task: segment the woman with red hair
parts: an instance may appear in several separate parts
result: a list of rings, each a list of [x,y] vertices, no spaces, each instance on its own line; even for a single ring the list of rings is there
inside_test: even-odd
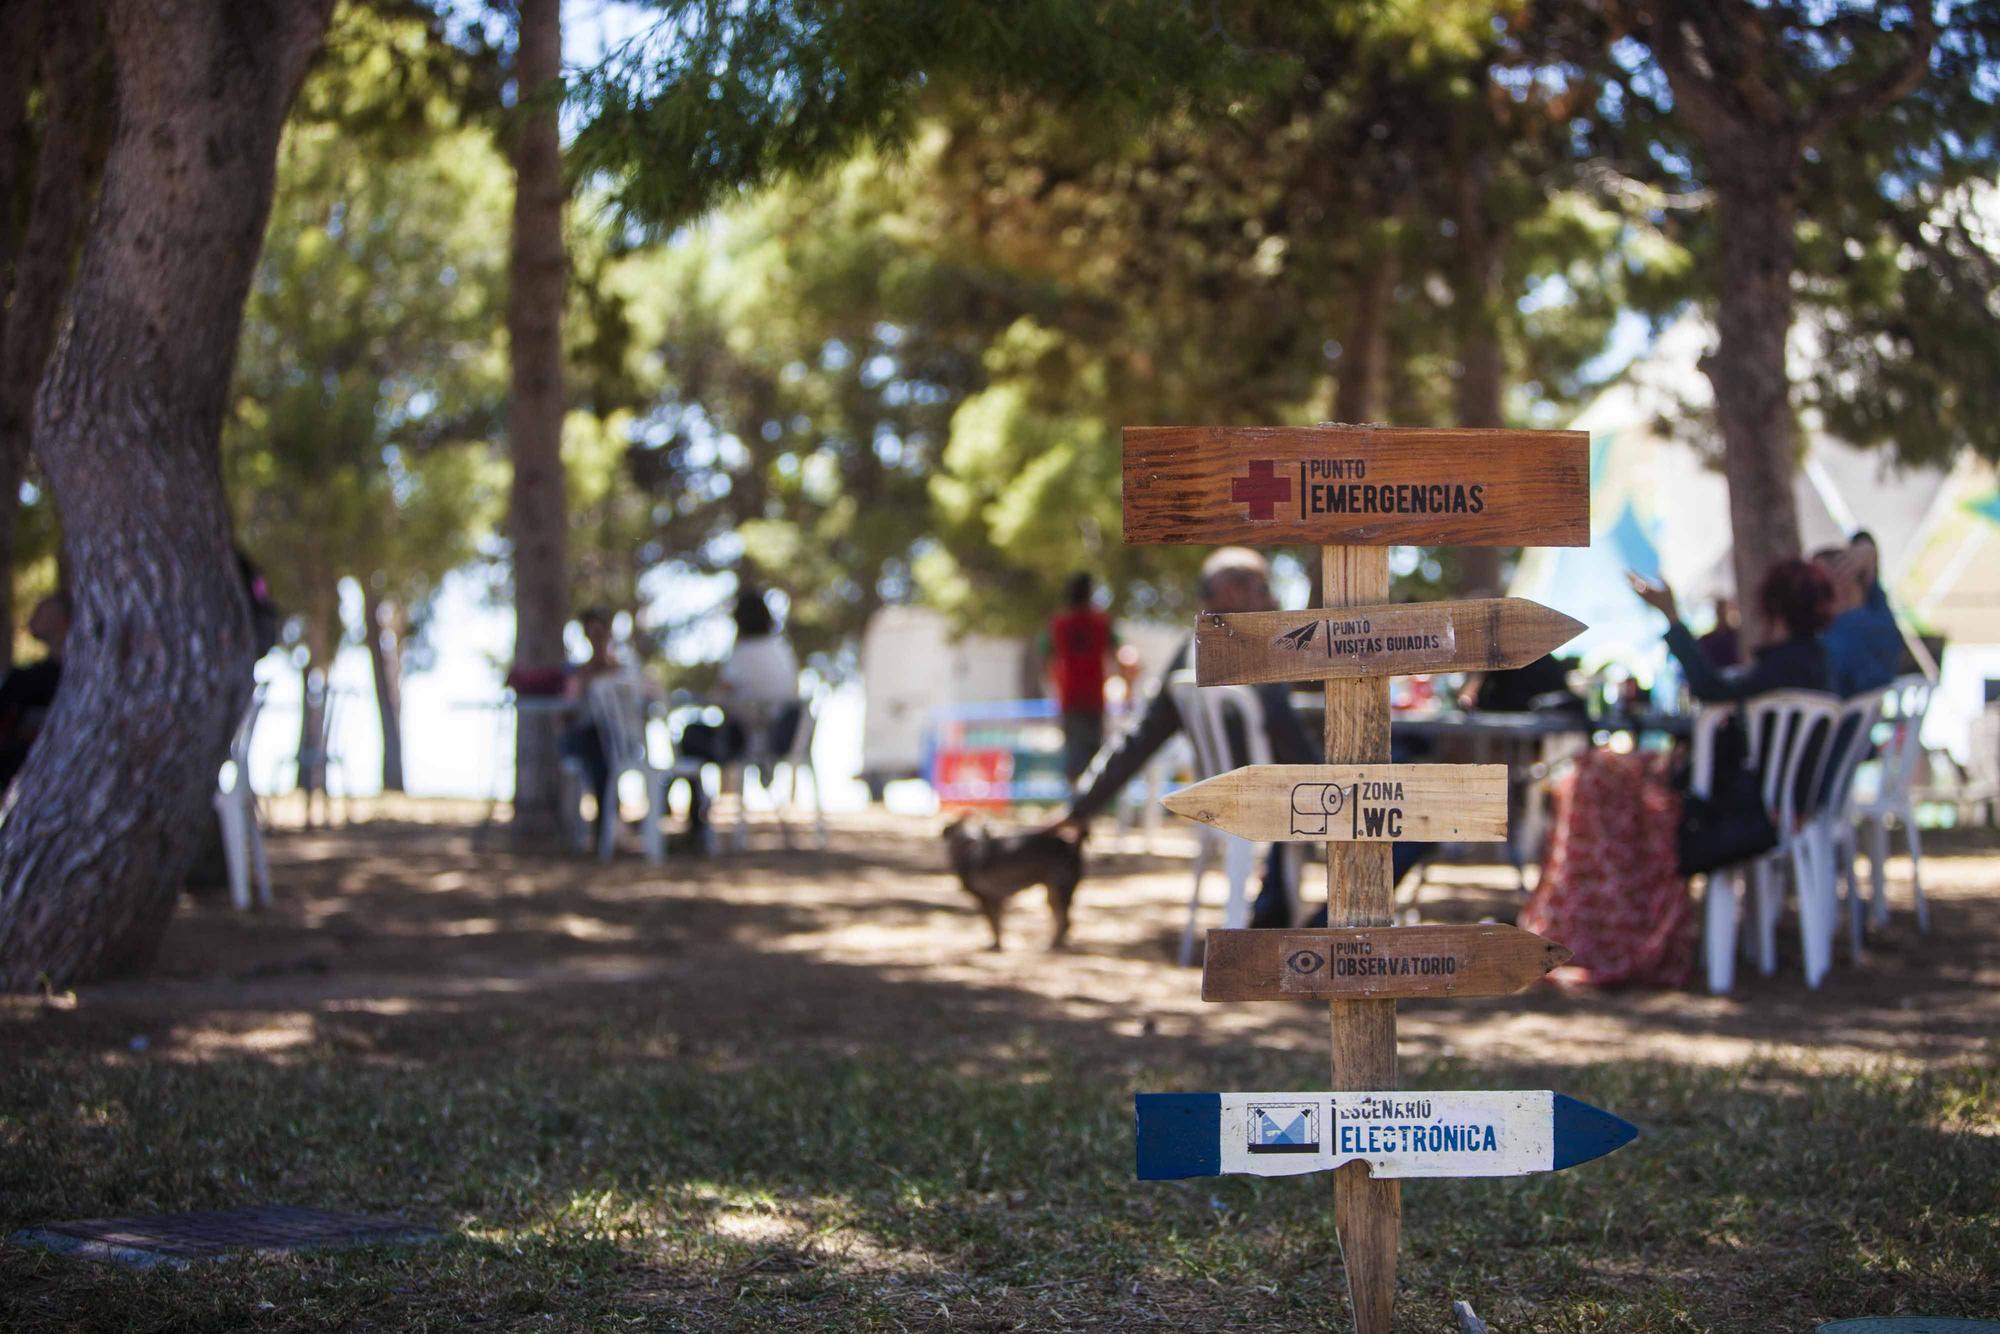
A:
[[[1731,702],[1778,689],[1832,690],[1832,680],[1827,652],[1820,637],[1832,620],[1835,593],[1829,578],[1819,565],[1794,558],[1774,565],[1760,584],[1756,599],[1761,631],[1753,660],[1741,667],[1719,670],[1710,665],[1679,616],[1673,592],[1664,582],[1654,584],[1633,573],[1627,576],[1639,598],[1668,617],[1667,645],[1680,663],[1694,697],[1704,702]]]

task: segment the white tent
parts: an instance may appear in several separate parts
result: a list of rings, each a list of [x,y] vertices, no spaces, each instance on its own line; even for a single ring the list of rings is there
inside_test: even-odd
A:
[[[1591,434],[1592,545],[1587,548],[1530,550],[1509,590],[1566,612],[1591,627],[1564,652],[1581,653],[1587,665],[1622,662],[1646,677],[1662,658],[1660,618],[1637,601],[1623,580],[1628,568],[1672,583],[1690,621],[1701,628],[1715,596],[1732,591],[1731,539],[1726,482],[1694,441],[1711,403],[1709,383],[1697,364],[1714,339],[1706,323],[1692,316],[1675,323],[1572,423]],[[1809,552],[1867,528],[1877,539],[1892,600],[1920,629],[1949,638],[1940,695],[1926,736],[1958,751],[1982,702],[1981,679],[2000,675],[2000,495],[1992,468],[1967,457],[1954,468],[1899,468],[1885,451],[1861,451],[1809,425],[1806,453],[1794,483],[1804,545]],[[1801,357],[1803,340],[1794,340],[1793,357]]]

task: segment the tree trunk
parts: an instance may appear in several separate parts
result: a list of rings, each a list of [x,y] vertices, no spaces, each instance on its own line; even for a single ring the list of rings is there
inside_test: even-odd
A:
[[[508,323],[511,347],[511,392],[508,427],[513,469],[510,514],[516,623],[515,665],[544,671],[565,665],[563,634],[568,615],[566,536],[568,516],[561,444],[563,413],[561,325],[566,266],[562,235],[564,201],[558,134],[561,29],[559,0],[520,0],[516,65],[517,117],[511,149],[516,179]],[[517,721],[514,819],[517,835],[549,838],[558,828],[556,801],[559,792],[555,728],[550,717],[522,715]]]
[[[0,292],[0,628],[13,626],[12,571],[19,494],[30,454],[30,428],[34,396],[53,344],[110,130],[111,96],[105,73],[106,44],[96,4],[77,0],[51,8],[28,50],[40,52],[40,85],[43,95],[41,140],[35,151],[32,185],[27,183],[12,145],[0,146],[0,206],[11,210],[20,188],[28,200],[25,216],[0,224],[0,270],[12,278]],[[39,6],[16,2],[0,18],[0,45],[26,34],[13,26],[32,20]],[[25,139],[25,124],[15,131],[11,106],[0,107],[0,139]],[[0,633],[0,670],[12,665],[12,633]],[[0,95],[10,103],[25,99],[26,82]],[[24,73],[30,62],[16,58],[0,77]]]
[[[1389,354],[1389,327],[1399,270],[1398,257],[1391,240],[1384,233],[1373,247],[1366,271],[1359,275],[1353,307],[1353,317],[1342,343],[1341,365],[1336,392],[1335,417],[1341,423],[1358,424],[1374,420],[1381,407]]]
[[[1785,350],[1793,312],[1791,280],[1795,265],[1796,154],[1782,145],[1739,170],[1716,173],[1719,272],[1718,347],[1700,363],[1713,387],[1717,419],[1724,442],[1736,584],[1740,601],[1748,609],[1765,572],[1779,561],[1800,555],[1801,538],[1793,488],[1797,454]]]
[[[300,666],[301,678],[300,727],[295,769],[297,786],[305,801],[305,823],[309,829],[312,824],[312,792],[326,793],[328,736],[327,727],[331,688],[330,671],[338,652],[340,633],[338,590],[334,585],[317,586],[309,599],[310,605],[302,617],[302,638],[307,657]]]
[[[1454,171],[1454,213],[1458,229],[1452,284],[1460,369],[1454,393],[1458,425],[1471,428],[1497,428],[1504,425],[1505,358],[1501,332],[1501,263],[1505,241],[1505,230],[1492,219],[1488,205],[1490,170],[1482,151],[1461,152]],[[1462,547],[1458,551],[1460,597],[1494,596],[1500,593],[1501,547]]]
[[[41,49],[42,7],[36,3],[0,3],[0,383],[4,383],[13,286],[18,280],[16,261],[28,222],[29,179],[36,153],[28,119],[29,94],[35,81],[36,55]],[[26,460],[26,429],[19,431],[20,445],[13,444],[7,425],[11,410],[4,389],[0,389],[0,674],[13,666],[12,565],[19,489]]]
[[[1379,223],[1373,230],[1362,272],[1357,273],[1349,327],[1343,332],[1334,406],[1335,420],[1346,425],[1375,421],[1381,410],[1387,377],[1390,323],[1400,266],[1390,226]],[[1309,548],[1299,554],[1308,576],[1308,607],[1323,606],[1322,563],[1319,552]]]
[[[364,624],[372,671],[382,742],[381,786],[382,792],[404,792],[403,748],[400,724],[400,693],[404,619],[398,605],[386,602],[364,581]]]
[[[34,146],[28,118],[29,95],[35,79],[36,57],[41,49],[42,5],[14,1],[0,4],[0,293],[11,267],[26,222],[25,203],[29,174],[34,158]]]
[[[120,0],[106,11],[120,107],[100,194],[69,304],[71,320],[46,371],[35,413],[35,445],[63,520],[76,615],[66,648],[64,678],[46,727],[0,811],[0,985],[12,990],[85,981],[150,961],[209,813],[218,770],[251,687],[252,637],[247,599],[234,560],[217,447],[243,305],[270,205],[279,132],[311,51],[324,29],[332,0],[256,4],[243,0]]]

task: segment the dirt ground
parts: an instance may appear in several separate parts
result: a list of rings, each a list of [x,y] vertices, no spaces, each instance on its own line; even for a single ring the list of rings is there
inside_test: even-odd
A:
[[[1197,971],[1173,963],[1189,885],[1188,838],[1165,830],[1145,852],[1135,835],[1095,840],[1068,951],[1045,950],[1049,919],[1036,892],[1014,901],[1007,952],[989,952],[982,920],[946,870],[935,823],[877,815],[837,818],[825,851],[762,823],[744,854],[674,855],[660,868],[628,856],[614,864],[510,851],[503,832],[480,838],[466,807],[412,802],[324,831],[279,830],[270,840],[276,907],[245,914],[214,900],[186,902],[149,977],[50,996],[0,999],[0,1045],[53,1043],[100,1050],[143,1048],[170,1060],[255,1052],[276,1060],[325,1045],[396,1063],[480,1040],[481,1033],[605,1014],[627,1016],[632,1051],[750,1051],[775,1045],[850,1049],[885,1043],[968,1062],[999,1058],[1022,1030],[1056,1031],[1072,1050],[1141,1057],[1152,1044],[1254,1044],[1301,1053],[1301,1080],[1325,1051],[1324,1011],[1308,1004],[1202,1005]],[[1858,963],[1842,954],[1820,992],[1804,988],[1791,923],[1781,930],[1781,970],[1767,979],[1746,964],[1733,997],[1687,991],[1565,991],[1546,984],[1513,999],[1404,1003],[1399,1025],[1404,1061],[1492,1059],[1551,1066],[1636,1056],[1723,1065],[1782,1050],[1840,1066],[1980,1060],[2000,1047],[2000,853],[1990,846],[1925,858],[1933,930],[1918,936],[1909,909],[1908,862],[1890,864],[1895,920]],[[1422,903],[1427,921],[1511,920],[1521,899],[1511,869],[1446,865],[1430,872]],[[1219,924],[1221,881],[1212,875],[1205,924]]]

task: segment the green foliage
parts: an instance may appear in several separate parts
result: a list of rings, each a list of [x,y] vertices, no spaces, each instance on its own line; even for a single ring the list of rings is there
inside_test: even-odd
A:
[[[661,320],[658,346],[669,390],[634,435],[627,471],[651,501],[653,559],[690,574],[742,569],[791,598],[790,632],[802,652],[829,655],[851,642],[876,606],[908,596],[911,566],[927,525],[926,479],[948,434],[951,410],[984,379],[980,356],[991,333],[1020,308],[1011,294],[987,289],[979,271],[899,243],[901,176],[871,158],[819,180],[774,192],[641,262]]]
[[[1924,76],[1912,91],[1864,114],[1836,117],[1806,153],[1800,175],[1797,294],[1814,357],[1794,396],[1842,437],[1862,445],[1889,445],[1907,462],[1943,462],[1968,445],[1989,458],[2000,457],[2000,341],[1991,294],[1997,276],[1992,184],[2000,174],[2000,5],[1991,0],[1953,0],[1921,8],[1940,24]],[[1707,193],[1719,170],[1690,135],[1659,67],[1637,43],[1619,41],[1629,6],[1596,4],[1557,19],[1578,61],[1593,65],[1604,86],[1584,138],[1605,169],[1621,172],[1664,236],[1693,255],[1693,266],[1654,266],[1652,298],[1695,297],[1711,308],[1719,296],[1704,282],[1717,238]],[[1908,47],[1914,6],[1792,1],[1759,5],[1670,5],[1669,17],[1686,14],[1705,46],[1747,88],[1768,89],[1790,123],[1802,126],[1834,112],[1891,72]]]
[[[609,177],[618,202],[635,218],[666,229],[690,220],[737,190],[820,169],[856,148],[892,148],[908,135],[922,96],[932,88],[1025,89],[1106,115],[1175,101],[1223,68],[1249,64],[1220,40],[1219,26],[1187,4],[1129,0],[1019,0],[1006,6],[951,0],[661,0],[659,22],[573,90],[587,121],[573,148],[572,165],[581,175]]]
[[[810,651],[838,648],[881,602],[922,596],[968,626],[1019,632],[1038,624],[1070,571],[1088,567],[1119,591],[1121,612],[1184,615],[1200,552],[1119,542],[1119,427],[1125,423],[1300,421],[1330,416],[1355,289],[1391,250],[1407,274],[1395,297],[1389,415],[1405,421],[1452,421],[1465,303],[1456,301],[1453,165],[1471,152],[1453,126],[1476,123],[1482,218],[1501,238],[1477,297],[1520,384],[1511,409],[1524,420],[1555,421],[1590,388],[1577,372],[1598,350],[1632,280],[1617,248],[1650,227],[1567,171],[1567,101],[1507,94],[1495,70],[1506,55],[1491,4],[1267,7],[1211,21],[1190,46],[1140,27],[1093,28],[1045,67],[1032,14],[1003,36],[947,4],[853,49],[866,7],[667,7],[674,40],[656,33],[586,83],[578,162],[624,211],[667,225],[746,183],[782,179],[661,258],[648,300],[669,291],[662,404],[636,425],[630,470],[652,498],[652,514],[602,525],[672,567],[707,573],[743,566],[792,596],[794,631]],[[984,70],[968,70],[945,47],[989,40],[1009,47]],[[897,151],[864,151],[819,178],[808,169],[859,142],[893,142]],[[1072,4],[1057,25],[1104,25],[1116,9]],[[881,75],[896,63],[927,69],[920,92]],[[1095,64],[1114,39],[1130,46],[1119,70]],[[865,105],[883,114],[865,130],[841,117]],[[852,85],[822,75],[858,60]]]
[[[498,485],[485,443],[498,420],[505,375],[499,316],[509,195],[506,170],[484,130],[454,127],[446,89],[417,100],[394,54],[423,34],[409,23],[382,29],[375,11],[349,6],[338,31],[349,59],[327,59],[308,82],[304,114],[288,130],[265,248],[248,303],[238,362],[234,411],[225,429],[225,457],[237,501],[239,538],[265,572],[281,605],[307,618],[302,638],[319,655],[338,643],[336,583],[353,576],[418,620],[445,573],[475,558],[493,519]],[[386,123],[398,134],[370,132]]]
[[[1925,81],[1911,94],[1878,113],[1839,126],[1806,167],[1810,222],[1802,233],[1803,293],[1809,320],[1825,351],[1803,396],[1841,436],[1864,445],[1889,444],[1908,462],[1948,463],[1959,448],[1968,445],[1990,460],[2000,457],[2000,226],[2000,4],[1961,0],[1951,6]]]

